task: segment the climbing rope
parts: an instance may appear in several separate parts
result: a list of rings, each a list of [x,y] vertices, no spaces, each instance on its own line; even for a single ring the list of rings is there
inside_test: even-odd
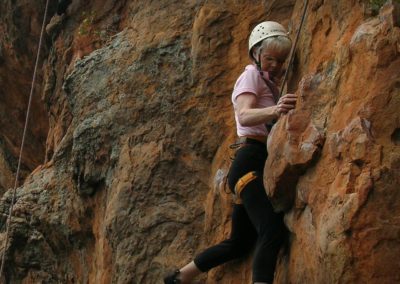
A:
[[[31,104],[32,99],[36,80],[36,76],[40,55],[44,31],[48,8],[49,0],[47,0],[45,8],[39,41],[36,59],[32,81],[29,99],[26,115],[26,118],[23,133],[20,149],[17,169],[13,191],[12,198],[7,219],[6,226],[6,231],[5,244],[3,248],[1,263],[0,272],[0,279],[2,279],[4,267],[6,251],[7,249],[10,231],[13,208],[16,197],[16,191],[18,184],[19,175],[22,157],[23,150],[29,117]]]
[[[283,80],[281,84],[280,91],[278,99],[282,96],[284,89],[288,76],[289,71],[293,63],[294,57],[295,52],[299,38],[300,32],[301,32],[307,10],[308,4],[308,0],[305,0],[304,3],[304,7],[300,24],[298,29],[297,32],[294,44],[293,45],[290,54],[289,61],[288,65],[284,74]]]

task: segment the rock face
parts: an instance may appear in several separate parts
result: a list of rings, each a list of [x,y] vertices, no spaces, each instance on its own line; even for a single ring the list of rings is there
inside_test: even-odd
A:
[[[197,252],[229,235],[231,196],[224,191],[224,180],[230,161],[229,146],[235,135],[230,93],[237,76],[247,63],[247,35],[255,24],[265,19],[276,20],[295,28],[302,10],[302,1],[282,1],[265,4],[258,1],[186,1],[118,1],[77,1],[71,3],[63,16],[51,19],[57,9],[54,3],[50,6],[46,39],[32,111],[28,142],[23,161],[23,173],[14,208],[9,244],[5,249],[6,264],[2,281],[9,283],[159,283],[165,273],[190,261]],[[400,161],[400,77],[399,6],[394,2],[382,7],[379,14],[367,1],[316,1],[311,1],[306,24],[299,45],[294,74],[289,86],[297,91],[299,102],[296,110],[281,118],[275,126],[268,143],[270,155],[266,163],[265,186],[277,209],[287,211],[285,219],[291,235],[287,250],[280,255],[274,283],[395,283],[399,281],[400,198],[398,192]],[[13,182],[35,52],[45,1],[6,0],[1,3],[0,31],[6,35],[0,47],[0,125],[0,189],[3,193],[0,203],[0,212],[9,212]],[[223,265],[200,278],[208,283],[249,283],[251,278],[251,258]],[[5,215],[1,216],[0,244],[5,247]]]
[[[26,113],[36,52],[40,31],[41,19],[43,16],[44,6],[41,2],[36,6],[30,5],[30,1],[0,1],[0,34],[2,39],[0,43],[0,147],[0,193],[2,194],[8,189],[14,186],[14,179],[13,174],[16,170]],[[45,142],[48,129],[48,119],[44,104],[38,94],[33,98],[31,112],[33,119],[30,123],[26,135],[25,154],[22,159],[21,176],[25,177],[36,167],[44,162]],[[38,81],[40,85],[42,76],[38,76]]]
[[[299,86],[299,104],[295,111],[279,120],[268,143],[270,155],[265,166],[264,182],[277,210],[287,210],[286,222],[292,234],[289,253],[279,263],[277,282],[302,283],[394,283],[400,280],[398,273],[400,265],[396,258],[400,251],[399,242],[400,224],[399,215],[398,174],[400,152],[398,138],[400,117],[399,106],[400,91],[398,71],[400,67],[399,48],[400,31],[398,23],[399,15],[396,4],[384,6],[377,17],[365,18],[363,4],[340,2],[332,4],[313,5],[303,39],[303,50],[308,50],[299,56],[299,66],[304,66],[302,73],[307,74]]]

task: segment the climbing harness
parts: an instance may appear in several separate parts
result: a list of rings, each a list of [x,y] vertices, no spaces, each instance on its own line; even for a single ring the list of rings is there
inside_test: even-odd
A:
[[[233,161],[235,158],[237,150],[243,146],[252,144],[253,145],[257,145],[265,147],[267,137],[263,136],[259,136],[250,135],[246,136],[243,136],[238,138],[235,143],[231,144],[229,147],[230,149],[235,151],[234,157],[230,156],[230,160]],[[231,191],[231,189],[227,190],[226,189],[227,181],[227,177],[225,178],[224,187],[224,192],[228,194],[235,193],[235,190]],[[235,200],[238,200],[236,193],[235,195]],[[235,187],[235,189],[237,185],[236,183]]]
[[[243,146],[244,146],[247,144],[255,144],[265,145],[266,143],[267,138],[264,136],[257,136],[249,135],[247,136],[239,137],[237,141],[229,146],[230,149],[236,151]],[[234,157],[230,157],[231,160],[234,160]]]
[[[230,149],[235,149],[239,148],[244,145],[249,144],[260,143],[265,144],[267,139],[265,136],[260,136],[250,135],[246,135],[248,136],[243,136],[238,138],[236,142],[230,145]]]
[[[10,231],[13,208],[16,197],[16,189],[18,185],[18,182],[24,144],[25,143],[25,139],[29,118],[31,103],[33,95],[34,88],[36,81],[36,76],[40,55],[45,25],[45,20],[46,22],[49,0],[47,0],[46,3],[45,8],[41,30],[38,47],[36,59],[32,81],[30,93],[25,122],[22,139],[20,148],[18,164],[17,169],[13,191],[12,198],[6,223],[6,231],[5,244],[2,250],[2,256],[0,270],[0,279],[2,279],[4,267],[6,250],[7,250],[8,242]]]
[[[258,177],[255,171],[251,171],[253,172],[250,172],[241,177],[237,182],[235,186],[234,193],[235,191],[235,204],[242,204],[242,200],[240,196],[240,195],[243,190],[250,182],[254,180]]]
[[[294,43],[290,52],[288,65],[285,71],[283,79],[281,85],[279,94],[278,99],[282,96],[285,85],[288,77],[289,71],[293,63],[295,51],[296,49],[300,34],[300,33],[302,29],[306,14],[308,5],[308,0],[305,0],[304,2],[304,6],[302,16],[300,23],[300,25],[297,31]]]

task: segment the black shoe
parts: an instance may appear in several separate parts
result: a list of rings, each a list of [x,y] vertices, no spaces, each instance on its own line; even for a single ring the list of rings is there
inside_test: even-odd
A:
[[[164,278],[164,284],[177,284],[181,283],[180,279],[177,279],[177,276],[181,273],[179,272],[181,271],[177,270],[175,271]]]

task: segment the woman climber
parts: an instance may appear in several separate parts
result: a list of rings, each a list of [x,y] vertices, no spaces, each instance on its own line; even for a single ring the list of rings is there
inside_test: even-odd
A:
[[[236,201],[233,206],[231,232],[230,237],[218,244],[207,249],[195,257],[193,261],[164,278],[164,283],[190,283],[196,276],[230,260],[244,256],[255,247],[252,273],[253,283],[272,283],[274,276],[277,255],[285,238],[286,230],[283,221],[283,215],[275,213],[263,187],[263,176],[264,166],[267,156],[266,142],[268,134],[267,124],[272,122],[295,107],[297,97],[293,94],[287,94],[278,99],[279,91],[276,85],[282,75],[282,67],[290,52],[292,43],[284,27],[277,22],[267,21],[261,23],[254,28],[249,38],[249,55],[254,63],[247,66],[236,82],[232,95],[232,100],[235,116],[239,147],[236,153],[228,174],[228,183],[231,190],[236,195]]]

